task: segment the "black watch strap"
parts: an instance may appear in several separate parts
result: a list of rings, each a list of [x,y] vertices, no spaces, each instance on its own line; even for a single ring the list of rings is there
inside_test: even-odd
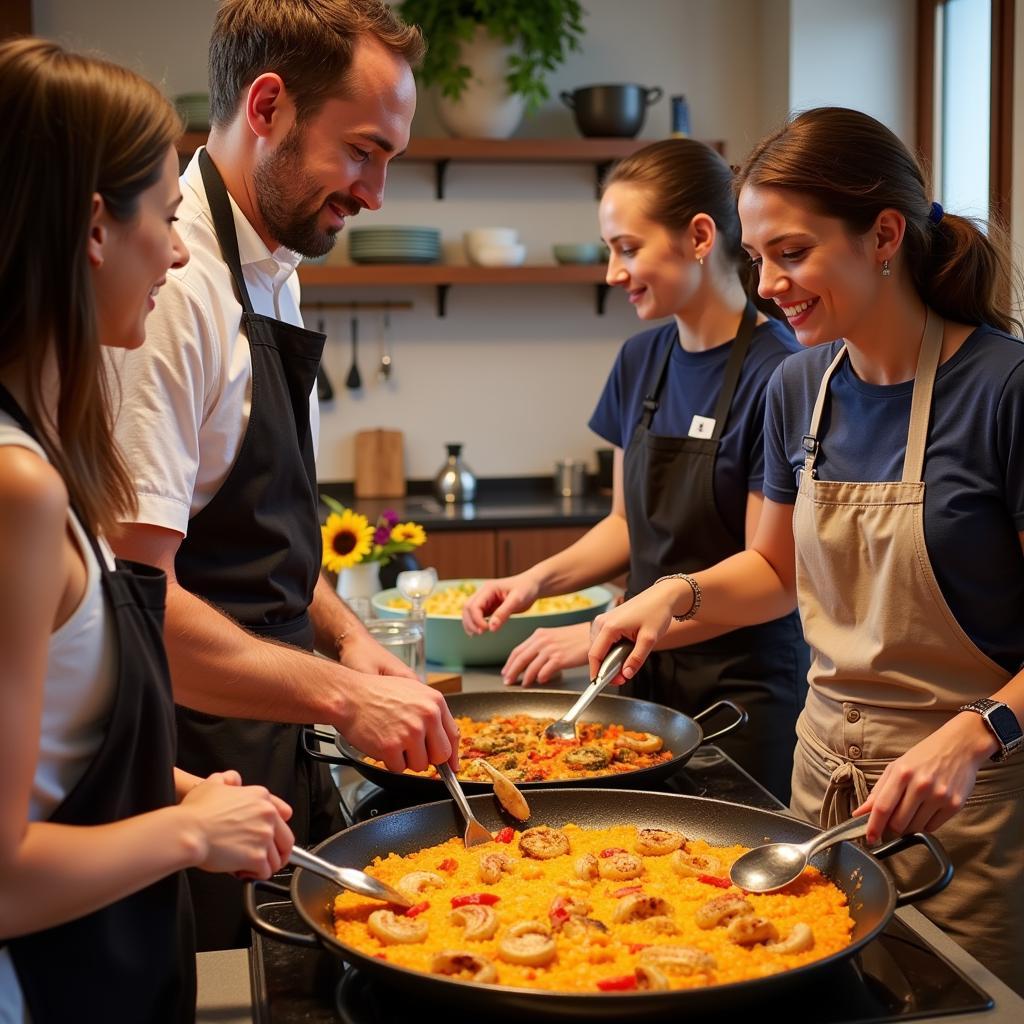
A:
[[[983,717],[990,730],[1000,744],[1000,748],[990,759],[996,762],[1002,762],[1024,747],[1024,731],[1012,710],[1004,703],[988,698],[980,698],[960,707],[959,711],[971,711]]]

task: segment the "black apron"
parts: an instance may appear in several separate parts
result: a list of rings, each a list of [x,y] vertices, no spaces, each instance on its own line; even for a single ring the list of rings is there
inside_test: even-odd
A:
[[[195,945],[185,874],[179,871],[119,901],[67,923],[7,942],[30,1017],[39,1024],[55,1021],[124,1021],[181,1022],[195,1020]],[[102,590],[116,641],[116,689],[108,723],[99,749],[82,776],[48,820],[57,824],[88,826],[107,824],[174,804],[175,729],[170,677],[163,644],[163,619],[167,577],[160,569],[119,561],[112,572],[85,521],[78,516],[100,566]],[[30,436],[37,437],[32,425],[7,390],[0,386],[0,405]]]
[[[218,241],[243,308],[242,328],[248,340],[252,367],[250,417],[235,463],[213,499],[191,519],[175,561],[176,578],[186,590],[205,599],[253,633],[312,652],[315,633],[308,612],[321,566],[321,538],[309,401],[323,349],[324,335],[255,313],[243,278],[230,201],[219,173],[204,149],[199,163]],[[337,793],[327,766],[310,760],[302,750],[300,725],[213,716],[178,706],[178,766],[201,776],[232,768],[240,772],[245,784],[261,784],[292,805],[291,826],[298,844],[316,843],[343,828]],[[248,946],[249,931],[242,909],[242,883],[229,876],[195,872],[190,874],[199,950]]]
[[[664,574],[700,571],[744,549],[745,538],[734,534],[718,511],[714,493],[715,460],[756,322],[756,309],[748,303],[728,358],[714,416],[714,427],[708,438],[658,436],[650,431],[677,338],[673,336],[647,385],[642,417],[624,454],[624,486],[630,545],[630,565],[627,596],[635,596]],[[777,796],[788,803],[797,716],[804,703],[809,656],[796,612],[775,621],[736,630],[690,647],[653,653],[625,692],[693,715],[723,697],[736,701],[749,712],[750,722],[720,742],[723,749]]]

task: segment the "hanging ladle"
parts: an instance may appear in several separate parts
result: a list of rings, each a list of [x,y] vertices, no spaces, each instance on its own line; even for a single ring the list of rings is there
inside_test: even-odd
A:
[[[358,350],[358,319],[354,315],[350,320],[350,330],[352,361],[346,380],[346,387],[351,390],[359,390],[362,386],[362,381],[357,362]]]
[[[326,402],[332,401],[334,397],[334,392],[332,384],[328,377],[321,361],[318,366],[316,379],[317,385],[317,396],[319,401]],[[319,333],[326,335],[326,331],[324,319],[320,317],[316,326]]]

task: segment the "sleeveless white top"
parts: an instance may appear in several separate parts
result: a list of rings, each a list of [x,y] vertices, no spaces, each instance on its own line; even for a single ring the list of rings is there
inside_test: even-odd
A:
[[[40,821],[49,817],[82,776],[102,743],[115,694],[116,676],[113,623],[102,594],[100,572],[95,553],[77,517],[69,509],[69,523],[87,569],[86,592],[69,618],[51,635],[43,697],[43,707],[38,758],[29,805],[29,821]],[[27,1021],[28,1017],[8,951],[0,949],[0,1024]],[[6,414],[0,410],[0,446],[17,445],[46,458],[45,451]],[[113,555],[101,539],[100,546],[109,567],[113,567]]]

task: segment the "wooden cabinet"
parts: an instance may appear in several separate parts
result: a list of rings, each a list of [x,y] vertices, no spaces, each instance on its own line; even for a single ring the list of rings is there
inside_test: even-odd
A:
[[[585,534],[590,527],[572,526],[487,530],[428,531],[428,540],[416,553],[417,560],[424,566],[435,566],[441,579],[470,577],[489,578],[514,574],[523,571],[539,561],[563,550]]]

